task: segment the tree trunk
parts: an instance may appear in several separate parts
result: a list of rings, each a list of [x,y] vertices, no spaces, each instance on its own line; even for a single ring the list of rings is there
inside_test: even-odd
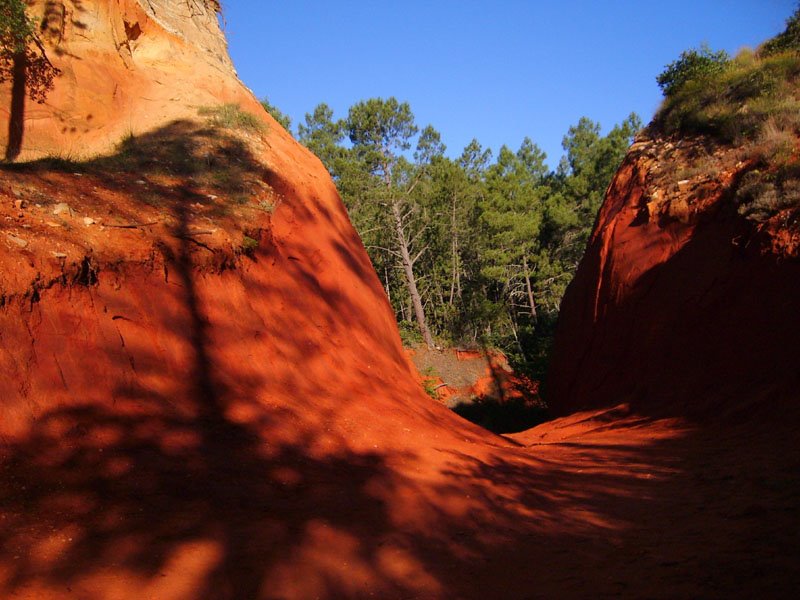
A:
[[[513,312],[509,310],[509,315],[512,331],[515,341],[517,348],[527,363],[529,359],[519,339],[517,327],[514,320]]]
[[[408,244],[404,229],[399,207],[397,202],[392,202],[392,209],[394,220],[395,232],[398,243],[403,268],[417,323],[424,340],[429,349],[434,349],[434,343],[430,332],[426,323],[423,305],[419,294],[413,269],[413,261],[410,255]]]
[[[16,159],[21,152],[25,126],[25,110],[27,79],[27,59],[24,51],[13,55],[11,102],[8,130],[8,139],[5,154],[5,159],[10,162]]]
[[[390,284],[388,272],[388,267],[384,264],[385,287],[387,297],[391,303],[392,301],[390,289]]]
[[[440,304],[440,308],[446,305],[446,302],[444,296],[443,297],[441,286],[436,285],[438,286],[435,286],[437,296],[438,296]]]
[[[455,194],[452,198],[451,225],[451,237],[452,235],[451,250],[452,255],[451,258],[452,266],[451,285],[449,303],[452,307],[456,291],[460,300],[462,295],[460,281],[460,268],[458,252],[458,235],[456,219],[456,197]]]
[[[537,315],[536,304],[534,298],[530,277],[529,271],[528,267],[527,256],[523,256],[523,267],[525,272],[525,276],[526,288],[531,314],[532,320],[535,321],[537,320]]]

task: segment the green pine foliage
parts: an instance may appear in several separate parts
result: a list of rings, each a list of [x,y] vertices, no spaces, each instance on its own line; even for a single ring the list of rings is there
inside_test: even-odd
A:
[[[275,106],[269,102],[268,98],[264,97],[261,101],[261,103],[264,108],[286,131],[291,133],[291,118]]]
[[[433,127],[418,128],[410,106],[393,98],[375,98],[354,104],[346,117],[337,120],[329,106],[320,103],[298,126],[298,139],[322,159],[334,179],[393,307],[405,341],[425,342],[416,315],[407,270],[403,263],[403,244],[413,260],[413,276],[424,314],[425,324],[438,344],[446,345],[499,347],[520,367],[538,378],[543,375],[561,299],[576,269],[606,189],[642,121],[634,114],[603,136],[599,124],[585,118],[569,129],[564,139],[565,159],[556,171],[548,169],[544,152],[527,137],[516,150],[503,146],[496,156],[474,139],[456,158],[445,156],[439,135]],[[397,227],[397,214],[402,220],[402,236]]]
[[[320,103],[311,114],[306,114],[304,122],[298,124],[298,139],[320,159],[332,175],[343,172],[346,165],[342,163],[347,153],[342,145],[344,139],[343,122],[333,120],[333,111],[326,103]]]

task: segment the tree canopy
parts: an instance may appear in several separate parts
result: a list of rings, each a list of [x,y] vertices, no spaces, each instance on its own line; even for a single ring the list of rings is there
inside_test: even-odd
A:
[[[25,12],[25,3],[21,0],[0,0],[0,83],[13,79],[16,73],[24,72],[26,89],[29,97],[37,102],[44,102],[46,96],[53,86],[53,80],[59,71],[51,63],[36,32],[36,27]]]
[[[44,102],[47,94],[52,88],[54,79],[58,72],[48,59],[44,48],[37,34],[36,26],[26,13],[26,4],[21,0],[0,0],[0,83],[22,76],[28,96],[34,101]]]
[[[575,270],[606,189],[642,121],[634,113],[603,136],[600,124],[584,117],[567,131],[563,144],[566,156],[555,171],[548,167],[545,153],[528,137],[515,149],[503,146],[496,156],[473,139],[456,158],[447,157],[439,133],[431,126],[419,127],[409,104],[393,98],[373,98],[353,104],[345,118],[337,119],[329,105],[321,103],[297,126],[298,139],[319,156],[335,180],[355,226],[359,232],[394,310],[406,341],[463,345],[493,345],[501,348],[540,376],[561,298]]]
[[[274,105],[269,102],[270,101],[266,97],[261,100],[261,104],[264,108],[282,127],[288,131],[291,131],[291,118]]]

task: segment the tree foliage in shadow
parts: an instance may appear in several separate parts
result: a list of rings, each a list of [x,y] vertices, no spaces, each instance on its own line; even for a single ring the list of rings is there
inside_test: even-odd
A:
[[[55,78],[61,71],[51,63],[37,32],[38,27],[26,14],[26,4],[21,0],[5,0],[0,8],[0,84],[12,80],[10,111],[5,159],[11,161],[17,158],[21,152],[24,134],[25,106],[26,96],[36,102],[43,103],[47,95],[53,88]]]
[[[533,405],[524,398],[513,398],[502,400],[494,398],[482,398],[469,402],[463,402],[454,406],[452,410],[461,417],[490,431],[501,434],[514,433],[526,430],[548,421],[550,417],[547,409],[539,405]]]

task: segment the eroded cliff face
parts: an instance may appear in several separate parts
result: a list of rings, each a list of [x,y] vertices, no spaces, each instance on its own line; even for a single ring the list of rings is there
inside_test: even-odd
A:
[[[720,148],[703,139],[675,141],[642,137],[634,144],[611,185],[575,279],[564,298],[549,381],[551,405],[561,415],[577,409],[625,404],[645,413],[717,418],[732,414],[747,415],[755,408],[795,406],[800,382],[793,347],[800,332],[800,320],[796,317],[800,302],[800,230],[797,207],[759,213],[758,202],[748,196],[747,183],[778,168],[736,148]]]
[[[0,87],[0,143],[5,148],[9,141],[8,121],[21,124],[23,130],[19,160],[50,156],[77,159],[112,150],[125,136],[151,130],[173,119],[195,115],[199,107],[231,102],[256,111],[257,101],[238,80],[227,52],[226,42],[218,22],[215,2],[200,0],[35,0],[29,3],[29,13],[40,26],[42,40],[49,59],[61,72],[42,105],[27,99],[21,108],[11,109],[12,81]]]
[[[176,2],[175,0],[135,0],[146,12],[148,17],[160,25],[165,31],[177,36],[206,56],[210,64],[219,64],[222,72],[231,75],[232,65],[228,56],[226,40],[219,26],[218,14],[221,9],[218,0],[185,0]],[[140,37],[136,30],[142,31],[142,25],[137,22],[129,23],[126,28],[126,38],[133,43],[130,49],[132,54],[141,50],[141,46],[136,43]]]

